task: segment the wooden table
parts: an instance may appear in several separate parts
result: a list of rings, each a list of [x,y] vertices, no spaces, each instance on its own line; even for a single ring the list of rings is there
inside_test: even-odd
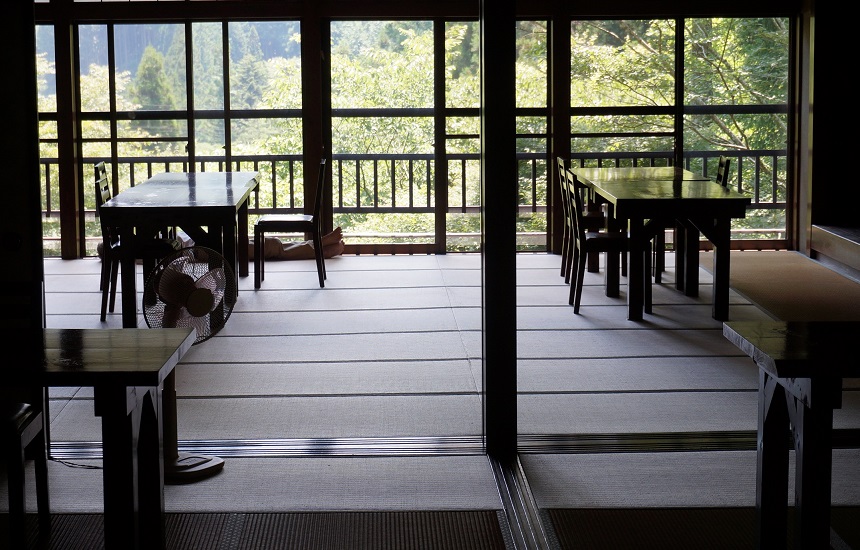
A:
[[[766,321],[762,322],[728,322],[723,325],[724,336],[755,361],[759,368],[757,475],[756,503],[758,520],[757,532],[759,548],[785,549],[787,545],[787,524],[789,454],[792,440],[795,453],[795,516],[798,526],[794,548],[798,550],[830,548],[830,511],[831,503],[833,410],[842,407],[842,378],[860,376],[860,360],[853,351],[853,341],[860,333],[860,322],[795,322]]]
[[[729,252],[731,219],[745,217],[750,198],[689,171],[672,167],[584,168],[575,167],[571,170],[580,182],[590,189],[597,197],[611,205],[611,214],[616,220],[625,222],[629,229],[631,248],[628,265],[628,320],[642,320],[644,312],[651,313],[651,300],[645,300],[646,292],[650,293],[650,242],[656,231],[662,231],[668,222],[677,221],[685,227],[686,241],[696,246],[696,253],[681,265],[677,264],[679,277],[683,276],[685,291],[690,297],[698,294],[698,251],[699,231],[715,246],[712,314],[715,319],[723,321],[728,320],[729,270]]]
[[[138,327],[134,242],[136,235],[150,235],[162,227],[181,227],[197,244],[211,248],[221,253],[236,274],[243,277],[248,275],[248,199],[258,184],[257,172],[216,172],[174,173],[169,172],[156,175],[140,185],[126,189],[104,204],[99,211],[105,224],[119,228],[124,256],[121,262],[122,318],[124,327]]]
[[[102,419],[103,473],[105,548],[110,549],[148,549],[165,547],[164,502],[164,463],[162,451],[163,415],[161,390],[166,379],[173,376],[173,369],[195,341],[195,332],[188,328],[166,329],[8,329],[2,332],[3,349],[18,350],[17,358],[3,366],[4,384],[49,387],[94,387],[94,413]]]

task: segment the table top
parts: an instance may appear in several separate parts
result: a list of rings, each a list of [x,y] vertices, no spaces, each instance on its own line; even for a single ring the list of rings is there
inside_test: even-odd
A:
[[[572,170],[580,182],[593,190],[603,198],[615,206],[615,216],[619,218],[641,217],[645,218],[672,217],[685,213],[700,217],[745,217],[747,205],[751,202],[751,198],[715,182],[684,170],[675,178],[675,168],[642,168],[576,168]],[[654,177],[647,176],[648,172],[654,172]]]
[[[844,321],[811,321],[805,322],[761,321],[724,322],[723,335],[745,353],[754,359],[759,366],[777,378],[807,378],[819,375],[843,377],[860,377],[860,358],[853,352],[854,344],[853,339],[860,335],[860,322]]]
[[[107,223],[114,217],[126,216],[130,210],[140,209],[145,213],[146,209],[159,208],[182,209],[205,207],[219,207],[237,209],[258,185],[257,172],[167,172],[155,175],[143,183],[124,190],[101,206],[100,215],[108,217]],[[114,212],[122,208],[122,213]]]
[[[598,180],[602,182],[625,180],[697,180],[712,181],[711,179],[682,168],[669,166],[665,167],[636,166],[638,167],[573,167],[572,170],[578,177],[592,181]]]
[[[0,337],[5,350],[18,349],[20,353],[15,360],[7,362],[3,369],[5,384],[36,384],[48,386],[159,386],[195,341],[196,333],[192,328],[146,329],[125,329],[6,329]]]

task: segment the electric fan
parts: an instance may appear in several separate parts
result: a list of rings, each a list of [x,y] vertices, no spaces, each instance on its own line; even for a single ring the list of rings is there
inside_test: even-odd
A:
[[[234,273],[221,254],[202,245],[182,249],[162,259],[148,276],[143,294],[143,311],[147,325],[151,328],[191,327],[196,330],[197,335],[194,345],[207,340],[221,329],[231,314],[237,295],[237,283]]]

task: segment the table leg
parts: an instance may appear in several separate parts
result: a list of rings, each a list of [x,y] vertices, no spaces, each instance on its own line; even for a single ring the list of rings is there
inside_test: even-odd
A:
[[[721,321],[727,321],[729,317],[730,254],[730,218],[715,219],[711,235],[706,235],[714,246],[713,287],[713,303],[712,310],[714,319]]]
[[[674,244],[675,256],[675,267],[676,281],[675,286],[677,291],[684,291],[685,285],[685,264],[686,246],[687,224],[686,220],[677,220],[676,224]]]
[[[138,459],[138,485],[139,529],[142,548],[164,548],[166,538],[164,490],[163,433],[162,427],[163,413],[161,409],[160,388],[149,388],[143,396],[140,409],[137,453]]]
[[[104,523],[105,549],[144,549],[164,547],[163,514],[163,485],[144,489],[140,483],[142,479],[152,483],[153,472],[158,472],[160,464],[151,465],[152,453],[139,455],[141,445],[140,436],[147,437],[146,429],[141,434],[142,398],[148,393],[144,388],[96,386],[94,390],[94,406],[96,416],[102,417],[103,484],[105,516]],[[152,496],[160,490],[160,496]],[[139,477],[141,471],[145,472],[143,476]],[[152,438],[152,429],[148,433]],[[146,495],[143,499],[141,491]]]
[[[831,438],[833,414],[832,395],[841,395],[841,380],[832,388],[815,387],[816,395],[812,395],[813,383],[808,379],[804,379],[808,386],[809,403],[815,403],[813,407],[808,407],[798,398],[789,398],[790,405],[788,409],[794,442],[796,462],[795,469],[795,508],[797,529],[795,539],[795,548],[807,550],[825,548],[830,548],[830,518],[832,471],[832,442]]]
[[[650,280],[649,274],[645,272],[645,256],[650,254],[650,241],[645,230],[643,218],[630,219],[630,251],[628,267],[628,290],[627,294],[628,304],[628,319],[636,321],[642,320],[644,303],[644,282],[646,278]]]
[[[119,228],[122,249],[120,281],[121,295],[121,311],[123,328],[138,328],[136,280],[136,266],[134,250],[135,244],[134,227],[124,227]]]
[[[227,223],[223,226],[222,231],[223,254],[228,264],[229,264],[235,275],[239,275],[238,267],[239,268],[237,259],[238,255],[238,249],[236,239],[237,239],[236,224],[235,218],[231,218],[230,223]]]
[[[604,277],[605,295],[608,297],[618,297],[620,293],[620,254],[609,252],[604,253],[605,259],[605,270]]]
[[[777,380],[761,369],[759,375],[758,414],[758,433],[756,503],[758,549],[763,550],[784,550],[787,545],[788,479],[790,435],[790,429],[784,388],[778,384]]]
[[[684,223],[686,235],[684,239],[684,251],[681,258],[683,269],[683,289],[686,296],[696,297],[699,293],[699,247],[700,235],[699,231],[693,223],[685,221]]]
[[[249,232],[248,207],[249,197],[240,207],[237,216],[237,237],[238,273],[239,277],[247,277],[249,274],[249,256],[248,252]]]

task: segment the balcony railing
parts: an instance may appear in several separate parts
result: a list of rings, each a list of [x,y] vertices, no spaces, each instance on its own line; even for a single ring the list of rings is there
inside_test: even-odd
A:
[[[436,209],[433,154],[391,154],[381,155],[336,154],[331,157],[333,214],[363,213],[368,214],[433,213]],[[741,152],[721,151],[692,151],[684,154],[685,168],[709,177],[715,173],[718,155],[724,154],[732,158],[730,184],[734,189],[752,198],[748,211],[768,211],[785,214],[786,150],[750,150]],[[251,201],[249,212],[252,217],[268,213],[300,212],[304,204],[301,155],[254,155],[250,156],[234,156],[228,168],[223,158],[198,158],[195,169],[199,171],[243,170],[261,172],[261,182]],[[479,154],[455,154],[448,157],[447,213],[476,213],[481,210],[476,189],[479,172]],[[542,213],[547,211],[546,198],[554,181],[549,179],[545,153],[519,153],[519,213]],[[117,158],[120,190],[141,183],[156,173],[167,171],[188,171],[188,158],[167,156],[155,158]],[[571,160],[575,165],[604,166],[671,165],[671,152],[639,153],[574,153]],[[45,226],[46,255],[50,255],[51,243],[59,240],[54,221],[59,219],[56,159],[42,158],[42,191]],[[784,223],[763,227],[738,227],[733,230],[734,238],[760,242],[755,248],[771,248],[761,245],[764,240],[780,241],[785,239],[784,215],[780,215]],[[91,172],[85,169],[83,176],[85,194],[83,210],[87,219],[94,218],[94,206],[90,191]],[[98,235],[88,236],[88,251],[94,249]],[[87,158],[84,166],[103,160],[110,163],[110,158]]]

